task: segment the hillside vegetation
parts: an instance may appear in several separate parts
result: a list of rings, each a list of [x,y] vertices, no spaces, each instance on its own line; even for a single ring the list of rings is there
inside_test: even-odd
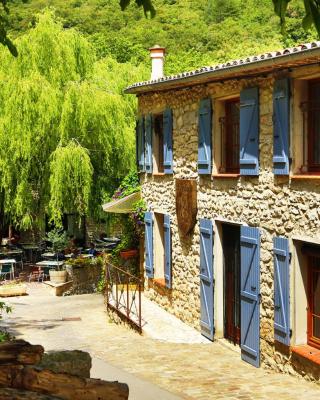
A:
[[[102,202],[107,201],[121,180],[134,164],[136,101],[134,96],[123,95],[123,88],[134,82],[148,79],[150,71],[148,48],[157,43],[167,48],[166,74],[195,68],[315,39],[315,31],[306,32],[301,29],[302,2],[292,0],[288,14],[286,35],[280,35],[279,19],[273,13],[272,0],[153,0],[157,11],[155,19],[146,19],[141,8],[132,5],[122,13],[118,0],[31,0],[26,4],[16,0],[11,2],[10,33],[17,47],[19,56],[14,58],[4,46],[0,48],[0,221],[5,218],[21,227],[30,227],[46,213],[59,225],[63,213],[75,213],[99,217]],[[48,6],[56,9],[42,12]]]
[[[278,17],[274,14],[272,0],[153,0],[157,11],[155,19],[146,19],[141,8],[132,5],[123,13],[119,6],[119,0],[31,0],[26,4],[21,4],[21,0],[16,0],[11,7],[11,35],[17,36],[34,24],[35,14],[47,6],[56,8],[56,14],[63,18],[64,27],[75,27],[87,36],[94,45],[99,58],[110,55],[119,62],[148,63],[148,48],[157,43],[167,48],[166,74],[167,74],[257,53],[280,48],[316,39],[316,31],[305,32],[301,26],[301,18],[303,14],[303,5],[301,0],[293,0],[290,4],[287,19],[287,30],[285,35],[281,35]]]

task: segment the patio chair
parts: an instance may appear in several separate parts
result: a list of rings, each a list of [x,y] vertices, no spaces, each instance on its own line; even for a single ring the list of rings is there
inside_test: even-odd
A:
[[[34,281],[43,282],[44,278],[44,274],[42,270],[41,269],[37,267],[38,268],[33,268],[29,276],[29,282]]]
[[[11,264],[4,264],[0,265],[0,277],[1,281],[3,278],[5,281],[8,274],[11,279],[12,275],[12,268]]]

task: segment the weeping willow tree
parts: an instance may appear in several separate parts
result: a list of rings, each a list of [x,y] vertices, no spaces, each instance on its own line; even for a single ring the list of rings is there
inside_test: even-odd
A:
[[[113,190],[119,180],[132,166],[134,155],[134,108],[133,100],[122,95],[122,89],[130,81],[136,79],[141,72],[125,65],[116,65],[113,60],[107,59],[96,62],[94,50],[86,39],[74,30],[64,30],[60,21],[55,18],[52,11],[47,10],[38,16],[38,23],[35,27],[16,40],[19,56],[15,59],[4,49],[0,51],[0,201],[3,208],[2,212],[8,216],[11,222],[23,228],[27,228],[42,219],[44,214],[49,214],[57,225],[61,222],[62,213],[95,214],[100,206],[104,196]],[[118,81],[122,70],[126,71],[122,82]],[[114,78],[117,84],[111,83]]]

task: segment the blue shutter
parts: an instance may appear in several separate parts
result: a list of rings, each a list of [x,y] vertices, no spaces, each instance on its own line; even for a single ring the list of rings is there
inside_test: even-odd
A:
[[[147,173],[152,173],[153,166],[152,147],[152,143],[153,123],[153,119],[151,114],[148,114],[145,119],[145,169]]]
[[[141,117],[137,120],[136,133],[136,147],[137,151],[136,155],[138,170],[140,171],[144,171],[145,169],[145,153],[144,132],[144,119],[145,118]]]
[[[211,174],[212,164],[212,146],[211,142],[212,134],[212,112],[211,99],[204,99],[200,101],[199,115],[198,150],[198,174]]]
[[[163,121],[164,143],[164,173],[167,174],[172,174],[173,172],[173,157],[172,136],[172,110],[167,108],[164,112],[163,117]]]
[[[207,219],[201,219],[200,222],[200,303],[201,301],[200,310],[201,312],[200,319],[201,334],[213,341],[214,333],[214,292],[213,269],[213,228],[212,221]]]
[[[145,216],[144,220],[145,224],[145,262],[146,276],[149,278],[153,278],[154,274],[153,261],[153,214],[150,212],[145,212]]]
[[[165,264],[164,269],[165,283],[166,287],[171,289],[172,276],[171,269],[171,237],[170,220],[170,216],[168,215],[164,215],[164,242]]]
[[[284,344],[289,345],[290,343],[290,286],[289,263],[289,246],[288,239],[279,237],[275,237],[273,240],[274,248],[274,330],[275,340]]]
[[[240,96],[240,171],[241,175],[259,175],[259,96],[258,87],[248,88],[241,91]]]
[[[289,175],[289,144],[290,110],[290,80],[287,78],[275,81],[273,96],[273,120],[274,124],[273,157],[273,164],[274,168],[273,171],[275,175]]]
[[[241,241],[240,245],[241,253],[241,290],[240,294],[241,298],[241,356],[243,360],[257,367],[261,366],[260,365],[260,300],[260,233],[258,228],[247,227],[241,226]]]

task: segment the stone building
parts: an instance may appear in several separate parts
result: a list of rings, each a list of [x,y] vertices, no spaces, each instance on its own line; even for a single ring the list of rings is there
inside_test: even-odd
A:
[[[320,372],[320,66],[320,41],[167,77],[162,76],[164,50],[158,46],[151,49],[153,68],[152,80],[134,84],[126,89],[126,93],[138,95],[137,154],[143,197],[147,204],[145,246],[145,294],[165,309],[196,329],[211,340],[228,341],[238,348],[242,359],[257,367],[262,366],[295,374],[301,374],[312,380],[319,380]]]

